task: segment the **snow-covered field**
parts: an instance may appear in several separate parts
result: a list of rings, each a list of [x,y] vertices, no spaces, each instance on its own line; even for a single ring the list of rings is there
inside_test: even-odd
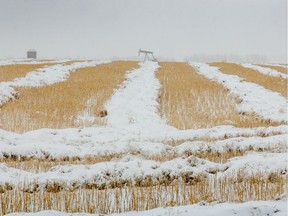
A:
[[[198,176],[205,176],[206,180],[225,177],[230,177],[244,172],[247,178],[261,174],[264,179],[274,173],[279,173],[279,179],[287,177],[287,99],[279,94],[266,89],[259,85],[247,82],[237,76],[222,74],[218,68],[209,66],[208,64],[191,62],[190,65],[196,69],[199,74],[210,80],[221,84],[234,96],[240,98],[241,102],[237,106],[238,111],[243,113],[256,114],[265,120],[279,122],[279,126],[274,126],[254,128],[238,128],[228,125],[221,125],[211,128],[201,128],[192,130],[179,130],[167,124],[165,119],[161,118],[158,112],[158,104],[157,99],[161,85],[155,74],[160,66],[157,62],[140,63],[140,68],[127,72],[126,79],[105,105],[107,112],[106,125],[81,128],[49,129],[45,128],[20,134],[0,129],[0,158],[3,163],[0,164],[0,200],[4,201],[5,194],[12,190],[35,188],[34,192],[47,189],[47,185],[59,185],[61,191],[69,191],[93,184],[96,189],[104,189],[119,182],[125,187],[125,183],[129,182],[129,187],[139,186],[140,181],[144,187],[146,182],[152,185],[158,185],[165,180],[172,184],[174,179],[180,180],[188,177],[192,179]],[[210,204],[205,202],[192,205],[167,208],[159,208],[143,212],[129,212],[115,215],[216,215],[285,215],[287,208],[285,194],[274,194],[272,198],[283,197],[280,201],[257,201],[242,203],[236,203]],[[73,63],[69,65],[59,64],[30,72],[24,77],[8,82],[0,82],[0,116],[2,106],[12,100],[17,100],[17,86],[39,87],[69,80],[69,74],[78,69],[106,63],[110,61],[84,61]],[[93,164],[61,164],[53,166],[46,171],[30,169],[26,170],[9,166],[10,161],[20,163],[33,160],[44,161],[63,161],[75,158],[80,161],[88,157],[93,158],[111,158],[113,159]],[[243,66],[251,68],[270,76],[288,77],[273,70],[265,70],[259,66],[245,64]],[[223,162],[216,162],[204,155],[222,155],[236,153]],[[34,215],[72,215],[54,211],[43,211]],[[9,213],[9,207],[0,206],[0,214]],[[0,61],[0,65],[13,64],[8,61]],[[23,212],[8,215],[28,215]],[[73,215],[89,215],[83,213]],[[284,179],[283,187],[287,184]],[[276,182],[270,179],[270,183]]]
[[[254,202],[256,201],[239,204],[229,203],[223,204],[207,205],[205,202],[188,206],[173,207],[159,208],[147,211],[137,212],[136,211],[119,214],[109,214],[109,216],[117,216],[115,215],[124,216],[189,216],[193,215],[210,216],[218,215],[225,216],[229,216],[233,215],[240,216],[253,216],[257,215],[261,216],[268,215],[285,216],[287,211],[287,205],[285,201],[264,201]],[[32,214],[28,213],[21,213],[9,214],[9,216],[26,216],[30,215],[41,216],[45,216],[47,215],[54,216],[100,216],[103,214],[94,214],[76,213],[72,214],[68,213],[52,211],[45,211],[41,212]]]

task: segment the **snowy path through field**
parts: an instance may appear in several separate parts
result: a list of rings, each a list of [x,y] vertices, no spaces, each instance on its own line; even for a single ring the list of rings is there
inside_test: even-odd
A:
[[[280,94],[266,89],[261,86],[254,83],[247,82],[237,76],[233,75],[227,75],[220,72],[219,68],[210,66],[204,63],[198,63],[190,62],[191,66],[196,68],[197,72],[202,75],[209,79],[217,82],[229,89],[232,94],[240,98],[243,101],[237,105],[239,112],[248,113],[255,113],[260,116],[264,119],[279,122],[287,122],[287,100],[282,96]]]
[[[8,82],[0,82],[0,106],[12,99],[18,94],[14,88],[15,87],[38,87],[46,85],[51,85],[55,83],[64,81],[68,78],[70,73],[78,69],[91,66],[95,66],[98,64],[108,63],[110,61],[87,61],[85,62],[78,62],[71,64],[66,65],[64,64],[59,64],[42,68],[28,73],[25,77],[17,78],[12,81]]]
[[[127,74],[126,79],[122,86],[115,93],[112,97],[110,101],[106,104],[106,108],[108,112],[108,125],[117,128],[124,128],[130,131],[146,131],[155,132],[161,130],[174,129],[168,126],[164,120],[159,116],[158,111],[158,102],[157,104],[158,91],[160,88],[160,84],[159,80],[155,76],[155,72],[159,67],[158,63],[154,62],[146,62],[144,63],[140,63],[141,67],[132,71]]]
[[[243,63],[245,64],[240,64],[244,67],[255,70],[265,75],[274,76],[274,77],[287,78],[287,74],[282,73],[270,68],[267,68],[252,64],[248,63]]]

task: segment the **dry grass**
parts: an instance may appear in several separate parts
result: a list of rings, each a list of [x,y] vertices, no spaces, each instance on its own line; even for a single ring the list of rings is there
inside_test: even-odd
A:
[[[103,118],[97,117],[102,109],[104,104],[112,95],[114,90],[124,81],[126,71],[138,67],[137,62],[114,62],[109,64],[104,64],[80,69],[70,75],[69,79],[64,82],[57,83],[49,86],[29,88],[22,87],[17,89],[19,93],[19,99],[9,102],[0,108],[0,128],[11,131],[20,132],[20,133],[41,128],[62,128],[84,126],[90,126],[94,124],[104,124]],[[87,115],[93,119],[86,122],[87,121],[80,118],[83,115]]]
[[[214,202],[242,202],[254,200],[270,200],[284,193],[287,183],[284,176],[277,172],[271,173],[259,173],[252,175],[248,175],[239,172],[229,176],[221,177],[214,176],[209,178],[202,176],[189,179],[175,180],[168,185],[161,185],[142,187],[121,186],[113,189],[98,190],[93,188],[88,189],[80,188],[73,191],[54,191],[48,192],[45,190],[30,193],[24,192],[19,188],[10,188],[4,192],[0,193],[0,213],[3,215],[14,212],[32,212],[46,210],[55,210],[69,212],[103,213],[102,214],[131,211],[137,211],[146,210],[162,206],[187,205],[197,203],[201,201]]]
[[[11,81],[16,78],[19,78],[24,76],[29,72],[43,67],[46,66],[54,65],[53,64],[49,64],[45,63],[46,64],[20,64],[10,65],[0,66],[0,82],[4,82]]]
[[[280,66],[266,65],[259,64],[259,66],[267,68],[273,69],[279,72],[286,74],[288,74],[287,65],[286,68]]]
[[[263,86],[263,87],[272,91],[280,93],[283,96],[287,98],[287,79],[283,78],[275,77],[267,75],[261,74],[261,73],[251,69],[246,68],[238,64],[230,63],[225,63],[221,62],[219,63],[212,63],[209,65],[213,66],[220,67],[221,72],[226,73],[224,74],[236,75],[240,77],[245,79],[248,82],[256,83],[257,84]]]
[[[273,123],[262,120],[255,115],[242,115],[236,111],[237,98],[231,96],[227,90],[221,85],[211,81],[198,74],[197,73],[194,68],[185,63],[160,63],[161,67],[157,72],[157,76],[162,84],[162,88],[158,99],[160,104],[160,114],[166,119],[170,125],[177,127],[179,129],[193,129],[213,127],[219,125],[233,125],[239,127],[256,127],[263,126],[278,125],[278,123]]]

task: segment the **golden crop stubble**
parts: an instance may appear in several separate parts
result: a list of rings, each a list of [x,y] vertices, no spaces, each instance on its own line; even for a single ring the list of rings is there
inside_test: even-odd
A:
[[[81,158],[77,156],[71,156],[73,157],[66,156],[59,158],[26,158],[22,157],[2,158],[0,159],[0,163],[5,163],[5,165],[18,169],[29,171],[35,173],[43,172],[47,172],[50,169],[55,166],[72,164],[75,165],[83,164],[87,165],[90,164],[94,164],[102,162],[106,162],[112,160],[112,159],[117,157],[119,155],[109,155],[107,156],[86,156],[83,158]]]
[[[49,66],[54,64],[49,63],[51,64],[20,64],[8,65],[0,66],[0,82],[4,82],[11,81],[16,78],[19,78],[24,76],[29,72],[36,70],[45,66]]]
[[[73,191],[61,191],[49,192],[45,190],[36,191],[31,193],[25,192],[19,187],[13,188],[0,193],[0,214],[4,215],[13,212],[32,212],[47,210],[54,210],[70,212],[79,212],[109,214],[137,210],[137,211],[146,210],[162,206],[188,205],[197,203],[201,201],[214,202],[243,202],[255,200],[271,200],[279,196],[284,193],[287,186],[286,176],[276,171],[269,173],[262,173],[258,172],[253,175],[242,172],[235,173],[221,177],[216,175],[208,178],[199,177],[190,183],[186,183],[185,179],[174,181],[170,184],[153,185],[144,187],[128,186],[120,185],[117,188],[100,190],[93,188],[89,189],[85,188],[80,188]]]
[[[238,64],[233,63],[229,63],[217,62],[215,63],[210,63],[211,66],[214,66],[219,67],[221,72],[225,74],[234,75],[236,75],[240,77],[245,79],[245,81],[255,83],[262,86],[267,89],[276,92],[280,93],[283,96],[287,98],[287,79],[278,77],[275,77],[267,75],[261,74],[261,73],[257,71],[252,69],[246,68]]]
[[[39,87],[25,87],[17,88],[19,95],[19,99],[11,101],[0,108],[0,128],[11,131],[20,132],[24,132],[41,128],[59,128],[76,127],[78,126],[75,120],[80,111],[85,109],[86,102],[92,97],[96,100],[91,108],[91,112],[97,112],[102,109],[105,102],[112,96],[114,89],[118,87],[124,80],[126,71],[127,71],[138,66],[137,62],[122,62],[118,61],[107,64],[101,64],[94,67],[88,67],[80,69],[70,74],[70,76],[66,81],[47,86]]]
[[[162,87],[158,100],[160,104],[160,114],[166,119],[170,125],[177,127],[179,129],[192,129],[213,127],[219,125],[227,125],[231,124],[238,127],[253,127],[275,125],[279,125],[276,123],[270,123],[259,118],[255,115],[241,114],[236,110],[236,106],[239,101],[236,97],[231,96],[227,90],[222,85],[207,79],[196,72],[194,68],[185,63],[177,63],[172,62],[168,63],[160,63],[161,67],[157,72],[157,76],[161,83]]]

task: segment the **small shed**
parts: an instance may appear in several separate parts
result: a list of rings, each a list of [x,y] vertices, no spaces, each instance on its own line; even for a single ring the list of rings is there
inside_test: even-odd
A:
[[[27,51],[27,58],[29,58],[36,59],[37,57],[37,51],[32,49],[31,49]]]

